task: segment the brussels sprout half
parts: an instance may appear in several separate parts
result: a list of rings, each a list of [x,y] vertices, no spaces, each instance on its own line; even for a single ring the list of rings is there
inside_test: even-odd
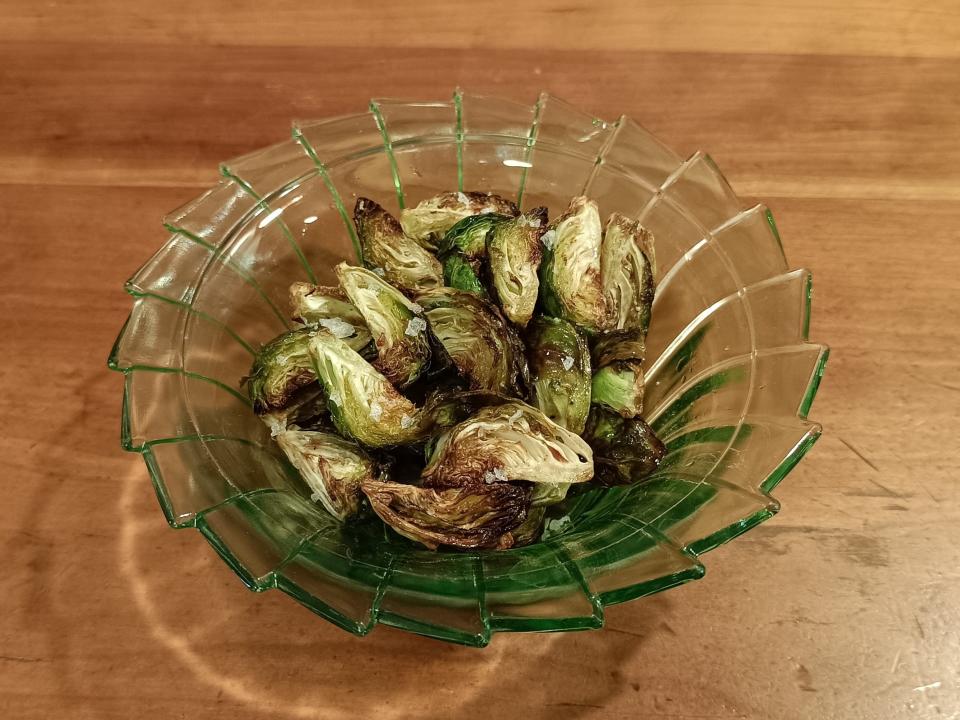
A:
[[[326,391],[328,407],[334,424],[342,434],[369,447],[384,447],[415,442],[423,438],[423,416],[413,403],[401,395],[385,377],[339,339],[325,334],[318,334],[310,340],[309,349],[317,374]]]
[[[526,520],[529,505],[529,489],[507,483],[488,485],[481,482],[454,488],[435,489],[385,481],[365,480],[360,485],[375,513],[396,532],[431,549],[444,545],[470,549],[511,547],[515,542],[511,531]]]
[[[523,345],[514,329],[493,305],[470,293],[450,288],[444,288],[417,295],[417,301],[423,306],[432,331],[462,375],[474,390],[487,390],[515,396],[523,394],[527,386],[528,374]]]
[[[644,376],[641,363],[630,361],[618,361],[597,370],[593,376],[591,386],[591,402],[595,405],[603,406],[619,414],[626,419],[638,416],[642,411],[644,391]]]
[[[349,300],[341,288],[332,286],[321,286],[303,282],[295,282],[290,287],[289,292],[292,316],[296,320],[306,325],[316,325],[324,328],[332,334],[342,339],[355,350],[365,357],[375,357],[376,353],[372,343],[372,337],[363,317]]]
[[[544,247],[544,256],[540,268],[540,299],[547,314],[567,319],[589,332],[596,332],[605,328],[609,322],[606,301],[601,281],[600,253],[602,240],[601,224],[596,203],[580,195],[572,200],[566,212],[554,221],[541,239]]]
[[[444,192],[421,202],[414,208],[401,210],[400,223],[405,233],[427,249],[433,251],[437,250],[441,240],[446,232],[459,221],[468,216],[491,213],[510,216],[516,216],[519,212],[517,206],[512,202],[494,194],[477,192]]]
[[[359,198],[355,206],[354,219],[365,265],[370,268],[382,269],[386,281],[406,293],[414,293],[443,285],[442,269],[438,260],[411,238],[406,236],[397,220],[378,204],[366,198]]]
[[[608,219],[604,233],[600,260],[603,291],[610,316],[609,325],[610,329],[623,329],[638,330],[645,336],[649,323],[655,288],[652,263],[647,254],[652,252],[652,235],[637,222],[633,221],[618,213],[613,213]]]
[[[336,271],[342,287],[363,318],[374,339],[378,357],[374,365],[396,388],[402,389],[417,380],[429,367],[431,354],[427,323],[421,316],[422,308],[408,299],[398,290],[368,270],[342,263],[337,266]]]
[[[565,428],[579,434],[583,429],[590,408],[591,396],[591,362],[586,340],[571,323],[563,319],[538,316],[529,326],[526,338],[528,363],[530,371],[531,403],[540,409],[548,418]]]
[[[309,341],[318,331],[314,328],[307,327],[288,331],[275,338],[261,348],[255,358],[249,374],[245,380],[249,396],[257,413],[262,414],[284,409],[290,404],[298,390],[316,381],[316,376],[309,352]]]
[[[488,299],[488,293],[480,278],[480,261],[472,261],[457,252],[444,257],[442,264],[445,284],[450,287],[477,295],[484,299]]]
[[[535,483],[576,483],[589,481],[593,474],[592,450],[582,438],[552,422],[540,411],[522,402],[512,401],[500,405],[482,408],[470,417],[440,435],[422,475],[425,486],[446,487],[478,482],[497,483],[522,480]]]
[[[533,315],[539,293],[539,282],[538,271],[542,257],[541,237],[547,229],[547,208],[540,207],[516,217],[494,225],[487,239],[487,249],[489,273],[492,287],[501,308],[508,319],[520,326],[526,326]]]
[[[313,492],[310,498],[321,503],[331,515],[342,520],[357,513],[362,496],[360,484],[363,480],[376,480],[375,463],[358,445],[333,433],[291,430],[279,434],[276,438],[279,446]]]
[[[627,419],[601,408],[592,408],[584,436],[594,451],[596,471],[593,481],[600,485],[607,486],[630,484],[642,481],[648,477],[656,470],[666,453],[666,448],[646,422],[639,418]]]

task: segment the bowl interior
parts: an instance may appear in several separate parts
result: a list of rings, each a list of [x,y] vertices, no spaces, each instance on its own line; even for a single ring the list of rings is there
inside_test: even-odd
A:
[[[296,125],[293,140],[223,164],[221,184],[166,218],[170,240],[127,284],[136,304],[109,362],[126,373],[123,437],[125,447],[143,454],[170,524],[198,528],[251,589],[280,588],[341,627],[362,635],[378,621],[457,642],[482,646],[496,630],[563,630],[602,625],[603,606],[644,595],[703,575],[699,555],[770,516],[779,506],[768,494],[820,433],[806,417],[826,356],[825,348],[807,342],[811,276],[805,270],[789,271],[771,215],[763,205],[744,210],[709,156],[698,153],[684,161],[628,118],[606,123],[547,95],[532,106],[457,93],[450,102],[414,103],[376,101],[361,115]],[[582,492],[554,509],[542,542],[507,551],[469,553],[424,551],[376,523],[339,525],[310,499],[310,492],[280,453],[239,388],[256,348],[288,328],[287,290],[294,280],[334,283],[333,266],[356,258],[351,213],[358,196],[373,198],[395,213],[445,189],[494,191],[527,207],[545,205],[553,217],[581,192],[597,200],[603,216],[616,211],[640,218],[656,237],[658,291],[648,339],[645,414],[669,447],[667,459],[651,481],[640,486]]]

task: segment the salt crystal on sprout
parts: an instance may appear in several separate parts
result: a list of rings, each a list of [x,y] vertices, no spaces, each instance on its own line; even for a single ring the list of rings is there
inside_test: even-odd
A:
[[[408,321],[405,331],[405,335],[414,337],[422,333],[426,329],[427,325],[426,321],[421,318],[415,317]]]
[[[383,412],[382,406],[377,402],[375,401],[370,404],[370,417],[375,421],[379,421],[382,416]]]
[[[562,364],[564,369],[569,371],[573,367],[574,363],[574,358],[568,355],[562,358]]]
[[[353,325],[337,317],[325,318],[318,320],[318,324],[327,329],[333,336],[341,339],[354,335],[356,331]]]
[[[549,230],[544,233],[541,239],[544,245],[548,249],[552,249],[556,241],[556,230]]]

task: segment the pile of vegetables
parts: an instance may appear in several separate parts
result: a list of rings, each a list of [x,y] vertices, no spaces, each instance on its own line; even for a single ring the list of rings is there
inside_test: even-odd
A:
[[[296,327],[262,347],[245,382],[256,413],[269,425],[276,441],[326,511],[345,522],[372,511],[395,532],[429,547],[507,548],[536,542],[542,531],[547,507],[562,502],[572,486],[639,483],[658,467],[665,448],[641,417],[644,386],[642,363],[654,292],[655,257],[652,236],[637,222],[615,213],[602,224],[596,203],[583,196],[574,198],[565,212],[549,224],[546,207],[521,212],[514,203],[489,193],[445,192],[401,212],[399,220],[370,199],[358,199],[354,215],[364,266],[337,265],[337,287],[293,283],[289,295]]]

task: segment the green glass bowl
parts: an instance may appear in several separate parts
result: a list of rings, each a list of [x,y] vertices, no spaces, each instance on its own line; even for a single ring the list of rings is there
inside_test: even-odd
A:
[[[771,214],[763,205],[745,210],[709,156],[698,152],[684,161],[628,117],[607,123],[545,93],[532,105],[456,92],[448,102],[373,101],[363,114],[295,124],[291,140],[223,164],[219,184],[164,219],[169,240],[126,284],[134,305],[111,353],[108,366],[125,374],[122,416],[122,447],[143,456],[167,521],[175,528],[196,527],[248,587],[257,591],[278,588],[321,616],[359,636],[381,623],[465,645],[484,646],[495,631],[555,631],[602,627],[605,606],[642,597],[703,576],[700,556],[775,514],[779,506],[770,493],[819,436],[820,427],[806,418],[827,358],[827,347],[807,342],[812,278],[807,270],[789,270]],[[335,263],[355,257],[356,238],[349,216],[357,196],[373,197],[395,212],[445,189],[490,190],[530,207],[546,204],[553,217],[577,194],[597,199],[602,215],[617,211],[640,218],[656,237],[658,290],[648,340],[646,415],[668,446],[668,457],[651,481],[634,487],[590,490],[569,499],[560,512],[570,520],[551,523],[541,542],[518,550],[469,552],[426,552],[377,524],[338,524],[310,499],[310,492],[279,452],[239,386],[257,347],[287,328],[286,291],[293,280],[332,282]]]

